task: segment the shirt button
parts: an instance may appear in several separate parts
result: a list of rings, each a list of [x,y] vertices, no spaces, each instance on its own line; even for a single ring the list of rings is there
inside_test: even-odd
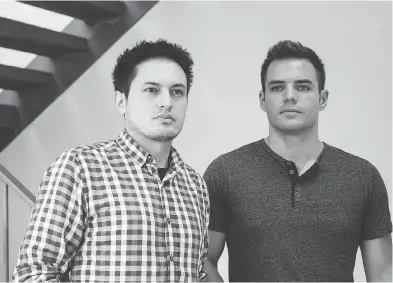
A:
[[[294,170],[290,170],[289,172],[291,175],[294,174]]]
[[[153,163],[153,159],[150,157],[149,156],[148,161],[149,163]]]
[[[173,262],[173,255],[171,253],[170,257],[170,261]]]
[[[299,197],[300,193],[299,192],[295,192],[295,196],[298,197]]]
[[[169,218],[167,218],[167,223],[170,224],[171,223],[171,219]]]
[[[291,161],[287,161],[287,165],[291,165],[293,163]]]

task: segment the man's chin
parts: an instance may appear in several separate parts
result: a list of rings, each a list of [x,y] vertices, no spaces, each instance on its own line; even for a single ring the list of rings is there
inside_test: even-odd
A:
[[[159,133],[154,133],[148,134],[145,136],[152,140],[160,142],[167,142],[171,141],[178,136],[179,132],[163,132]]]
[[[299,134],[304,132],[308,130],[310,127],[305,125],[299,124],[295,124],[295,123],[293,124],[281,125],[274,127],[281,132],[291,134]]]

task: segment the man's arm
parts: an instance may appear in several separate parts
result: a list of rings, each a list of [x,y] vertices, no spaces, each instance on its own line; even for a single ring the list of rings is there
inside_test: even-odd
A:
[[[384,237],[366,241],[363,241],[361,245],[362,258],[366,276],[368,282],[373,282],[377,281],[382,282],[392,282],[392,241],[391,234],[384,236]]]
[[[229,221],[228,205],[229,187],[228,178],[229,174],[225,166],[225,161],[220,157],[218,157],[210,164],[205,172],[204,177],[209,192],[210,206],[210,219],[208,235],[209,243],[208,254],[208,258],[205,264],[205,268],[207,273],[207,281],[212,282],[224,282],[217,270],[217,264],[225,246],[226,236],[226,231],[228,231]]]
[[[219,273],[217,269],[217,264],[219,259],[222,254],[225,244],[225,234],[223,233],[209,230],[209,240],[208,259],[205,264],[205,268],[207,273],[207,281],[210,282],[223,282],[223,280]]]
[[[380,174],[376,168],[372,165],[371,170],[371,177],[366,196],[367,196],[362,226],[363,226],[362,241],[360,246],[362,254],[364,268],[365,270],[367,281],[385,281],[392,282],[392,241],[391,237],[392,227],[391,217],[389,207],[388,195],[386,187]]]
[[[15,281],[33,281],[38,282],[59,281],[60,276],[67,270],[68,264],[75,252],[78,248],[82,239],[84,224],[84,201],[82,195],[82,182],[79,164],[74,156],[70,153],[66,152],[57,159],[46,172],[40,186],[35,207],[32,214],[27,230],[26,234],[19,250],[19,256],[13,276]]]

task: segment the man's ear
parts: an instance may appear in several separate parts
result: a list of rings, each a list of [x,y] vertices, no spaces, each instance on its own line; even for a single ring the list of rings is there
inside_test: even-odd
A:
[[[260,108],[265,112],[266,112],[265,97],[265,95],[262,89],[259,93]]]
[[[320,111],[324,110],[327,106],[329,94],[329,91],[327,89],[320,91],[320,102],[319,100],[320,106]]]
[[[126,112],[127,103],[127,99],[124,93],[120,92],[121,91],[116,91],[115,94],[115,101],[117,112],[122,115],[124,115]]]

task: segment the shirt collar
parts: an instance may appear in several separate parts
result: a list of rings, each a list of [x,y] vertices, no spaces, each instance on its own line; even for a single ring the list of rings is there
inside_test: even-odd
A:
[[[145,163],[153,163],[154,160],[150,153],[147,152],[138,142],[133,139],[126,129],[125,129],[117,136],[116,140],[119,145],[124,152],[130,157],[136,161],[141,168]],[[185,164],[184,163],[180,155],[174,147],[171,147],[169,159],[169,167],[174,169],[179,168],[183,168]]]
[[[267,144],[265,140],[266,139],[262,139],[261,138],[260,143],[263,149],[263,152],[268,155],[267,156],[272,158],[278,163],[282,166],[287,167],[291,161],[289,160],[284,159],[284,158],[272,150]],[[329,149],[329,145],[324,142],[323,141],[324,146],[322,150],[317,158],[315,164],[313,165],[318,166],[320,166],[321,160],[324,155],[326,155],[326,151],[330,150]]]
[[[169,167],[175,169],[180,168],[178,169],[183,169],[185,165],[180,155],[174,147],[172,147],[171,150],[170,155],[171,157]]]

